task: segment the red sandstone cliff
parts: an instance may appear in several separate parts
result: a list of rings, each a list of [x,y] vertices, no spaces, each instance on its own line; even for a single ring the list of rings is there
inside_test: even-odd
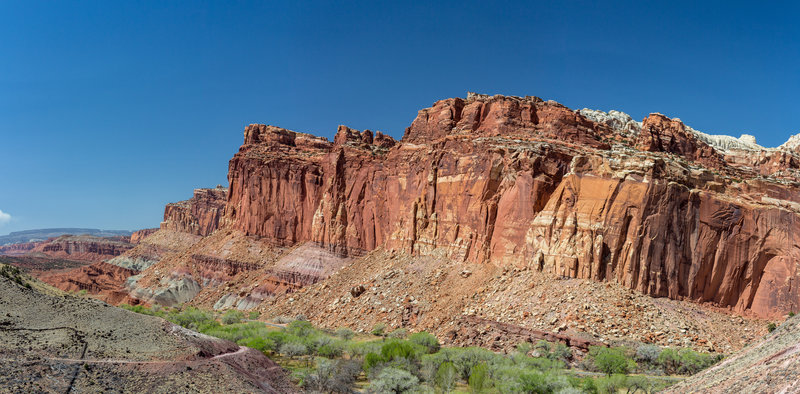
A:
[[[210,234],[219,227],[219,221],[222,216],[227,196],[227,188],[218,187],[214,189],[195,189],[193,197],[191,199],[175,203],[166,204],[164,215],[164,220],[159,227],[163,229],[183,232],[191,234],[205,236]]]
[[[159,228],[147,228],[149,229],[144,229],[133,232],[130,237],[130,243],[135,244],[139,244],[143,239],[159,230]]]
[[[695,137],[681,122],[653,113],[632,140],[606,124],[596,123],[559,104],[535,98],[472,95],[466,99],[448,99],[420,112],[399,143],[381,134],[340,127],[334,141],[260,124],[245,128],[245,142],[228,166],[230,186],[224,220],[218,217],[223,208],[195,195],[195,203],[166,209],[166,227],[203,235],[216,223],[287,246],[310,240],[342,255],[358,254],[381,246],[414,254],[439,253],[466,262],[526,266],[564,276],[615,281],[650,295],[707,302],[771,317],[800,307],[800,273],[794,263],[800,256],[800,191],[780,181],[758,178],[764,168],[738,165]],[[796,162],[795,153],[783,153],[782,162]]]

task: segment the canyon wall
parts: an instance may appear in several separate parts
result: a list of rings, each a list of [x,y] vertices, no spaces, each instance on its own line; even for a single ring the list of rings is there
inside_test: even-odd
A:
[[[176,231],[203,236],[209,235],[219,227],[219,222],[224,210],[227,197],[227,189],[218,186],[213,189],[195,189],[193,197],[188,200],[167,204],[164,214],[164,220],[160,225],[161,229]]]
[[[723,155],[678,120],[652,113],[637,127],[594,121],[560,104],[535,98],[471,95],[466,99],[447,99],[421,111],[399,142],[383,134],[340,127],[333,141],[262,124],[246,127],[244,144],[230,162],[227,207],[207,204],[208,211],[183,206],[165,211],[165,224],[197,234],[210,222],[285,246],[310,241],[342,256],[356,256],[380,246],[413,254],[432,254],[477,264],[511,265],[550,272],[561,276],[614,281],[650,295],[706,302],[768,317],[799,309],[798,268],[800,195],[791,164],[798,159],[793,151],[755,153],[784,160],[757,160],[728,152]],[[780,179],[762,176],[776,161],[785,177]]]

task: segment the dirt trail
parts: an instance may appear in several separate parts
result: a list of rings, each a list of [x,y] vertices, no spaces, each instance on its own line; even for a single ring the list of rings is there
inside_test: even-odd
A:
[[[220,359],[238,355],[245,353],[249,348],[241,346],[235,351],[221,354],[208,358],[193,360],[167,360],[145,361],[141,361],[118,359],[103,359],[95,360],[89,359],[71,358],[43,357],[42,359],[50,361],[54,361],[72,363],[103,364],[181,364],[195,362],[200,362]],[[7,361],[18,361],[18,359],[6,358],[0,358],[0,360]]]

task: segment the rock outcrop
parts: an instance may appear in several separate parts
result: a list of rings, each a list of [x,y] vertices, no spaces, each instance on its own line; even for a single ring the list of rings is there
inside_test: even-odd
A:
[[[133,232],[130,237],[130,243],[135,244],[139,244],[143,239],[159,230],[159,228],[151,228],[147,229],[144,229]]]
[[[212,189],[195,189],[193,197],[191,199],[175,203],[166,204],[164,215],[164,220],[160,225],[161,229],[183,232],[196,235],[205,236],[210,234],[219,227],[219,222],[224,210],[227,197],[227,189],[219,186]]]
[[[165,227],[203,235],[214,223],[285,246],[311,241],[341,256],[358,256],[379,246],[418,255],[432,254],[468,263],[522,266],[567,277],[614,281],[650,295],[705,302],[763,316],[779,316],[800,306],[800,273],[794,263],[800,256],[800,189],[784,179],[765,177],[760,163],[731,161],[678,120],[651,113],[638,128],[622,117],[599,123],[557,103],[534,98],[471,95],[466,99],[445,99],[420,112],[399,143],[382,134],[339,127],[333,143],[322,138],[265,125],[248,125],[244,144],[230,162],[228,199],[223,219],[214,219],[224,209],[194,210],[209,198],[195,196],[195,202],[167,209]],[[798,156],[783,150],[785,157],[777,162],[793,164]]]

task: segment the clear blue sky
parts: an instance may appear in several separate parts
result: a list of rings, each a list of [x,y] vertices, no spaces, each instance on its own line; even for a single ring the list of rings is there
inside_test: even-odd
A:
[[[99,1],[0,1],[0,189],[0,234],[16,230],[60,226],[129,229],[158,226],[165,203],[189,198],[193,188],[226,184],[227,163],[242,142],[242,129],[248,123],[267,123],[331,138],[339,124],[385,131],[399,138],[418,112],[436,100],[475,91],[489,94],[536,95],[574,108],[619,109],[640,120],[650,112],[663,112],[705,132],[733,134],[753,133],[763,145],[776,146],[800,130],[797,99],[800,88],[800,9],[790,2],[757,8],[753,2],[638,2],[596,4],[592,2],[419,2],[353,2],[343,7],[335,2],[255,2]]]

